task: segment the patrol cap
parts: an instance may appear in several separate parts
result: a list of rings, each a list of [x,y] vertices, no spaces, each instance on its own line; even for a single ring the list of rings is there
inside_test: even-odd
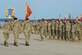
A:
[[[42,20],[43,21],[44,21],[43,17]]]
[[[8,22],[6,19],[5,22]]]
[[[14,20],[17,20],[17,18],[14,18]]]

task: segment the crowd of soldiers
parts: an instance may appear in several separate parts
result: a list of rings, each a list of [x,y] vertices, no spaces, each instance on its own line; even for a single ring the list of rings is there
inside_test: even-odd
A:
[[[34,29],[35,33],[41,34],[40,35],[42,40],[44,40],[44,38],[53,39],[61,40],[72,41],[81,41],[82,39],[82,22],[81,21],[75,22],[71,20],[69,21],[70,20],[65,20],[63,23],[61,19],[60,22],[58,19],[57,21],[51,20],[47,20],[49,21],[43,20],[42,20],[38,21],[38,22],[35,26],[34,24]]]
[[[2,28],[3,30],[4,40],[5,38],[4,44],[5,46],[9,46],[8,40],[9,38],[9,34],[12,32],[14,36],[14,45],[17,46],[18,46],[18,41],[19,35],[20,33],[24,33],[25,39],[25,45],[28,46],[29,46],[29,41],[31,29],[31,25],[28,19],[27,18],[24,22],[20,22],[19,20],[16,19],[18,18],[13,18],[15,19],[11,22],[8,22],[6,19],[5,22]]]
[[[81,41],[82,39],[82,22],[81,21],[75,22],[71,20],[72,21],[67,20],[66,19],[63,23],[62,20],[55,20],[57,21],[51,20],[43,20],[45,19],[39,20],[35,25],[32,21],[32,23],[28,21],[30,20],[27,19],[23,22],[18,21],[17,18],[13,18],[15,19],[11,22],[9,22],[6,20],[2,28],[3,28],[3,34],[5,39],[4,44],[5,46],[9,46],[8,41],[10,32],[12,31],[12,32],[14,36],[14,45],[17,46],[18,46],[18,38],[20,33],[24,33],[25,39],[25,45],[28,46],[29,46],[29,43],[30,35],[36,33],[34,34],[39,34],[41,38],[41,40],[44,40],[45,38],[50,39],[64,40],[69,41],[77,41],[75,40]]]

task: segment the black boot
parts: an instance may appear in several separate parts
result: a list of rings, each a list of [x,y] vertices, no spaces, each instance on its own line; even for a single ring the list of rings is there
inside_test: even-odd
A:
[[[26,42],[26,44],[24,45],[28,46],[30,45]]]
[[[19,45],[15,42],[14,41],[14,46],[18,46]]]
[[[43,40],[43,37],[41,37],[41,40]]]
[[[4,45],[8,47],[9,46],[7,42],[5,41],[4,40]]]

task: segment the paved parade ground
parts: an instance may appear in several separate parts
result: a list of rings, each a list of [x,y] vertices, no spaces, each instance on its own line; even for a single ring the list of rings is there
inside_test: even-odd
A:
[[[48,40],[46,39],[43,41],[40,40],[40,36],[37,34],[32,34],[30,40],[30,46],[25,46],[24,43],[25,45],[24,39],[24,35],[22,34],[20,34],[19,41],[19,46],[17,47],[16,48],[13,44],[13,34],[12,33],[10,34],[9,43],[9,47],[7,47],[3,45],[4,39],[4,37],[2,33],[2,30],[0,30],[0,55],[82,55],[82,42],[73,42],[58,40]]]

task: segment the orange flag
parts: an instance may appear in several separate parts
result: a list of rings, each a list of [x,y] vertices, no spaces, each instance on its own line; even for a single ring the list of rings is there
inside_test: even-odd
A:
[[[30,8],[26,2],[26,10],[25,11],[26,15],[25,19],[29,19],[30,15],[31,17],[32,12]]]

